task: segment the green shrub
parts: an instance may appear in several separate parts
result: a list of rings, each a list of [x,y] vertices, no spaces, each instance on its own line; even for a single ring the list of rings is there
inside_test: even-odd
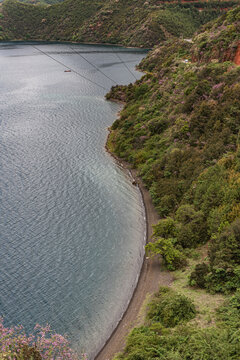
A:
[[[157,206],[157,210],[160,216],[162,217],[169,216],[169,214],[173,213],[173,212],[176,207],[177,203],[176,196],[173,194],[168,194],[170,195],[166,195],[162,196],[159,202],[160,204]]]
[[[191,273],[190,277],[190,281],[189,281],[191,286],[196,286],[201,288],[205,288],[206,284],[206,275],[207,275],[209,271],[209,267],[206,263],[196,264],[194,271]]]
[[[126,359],[131,360],[136,359],[140,360],[149,358],[153,358],[156,354],[156,350],[159,344],[159,338],[157,334],[152,330],[148,327],[144,326],[141,326],[141,327],[133,329],[128,336],[127,340],[126,351],[128,355]],[[117,359],[121,359],[122,358],[121,354]]]
[[[234,329],[238,330],[240,326],[240,289],[237,289],[236,293],[229,299],[225,301],[225,302],[217,311],[218,320],[222,321],[225,325],[230,326],[234,331]]]
[[[220,292],[228,294],[233,292],[234,291],[239,287],[240,279],[240,266],[231,266],[223,268],[216,266],[217,267],[212,267],[208,275],[207,273],[206,280],[206,287],[209,291],[214,292]]]
[[[238,344],[232,339],[228,330],[222,329],[218,329],[214,328],[193,330],[191,334],[185,343],[181,346],[179,350],[181,354],[181,360],[201,360],[199,359],[208,360],[238,360],[240,355],[240,349]]]
[[[165,218],[167,219],[161,219],[158,223],[158,224],[153,226],[153,236],[154,238],[161,237],[167,238],[172,237],[172,238],[176,237],[177,233],[177,225],[175,221],[170,217]]]
[[[236,219],[233,223],[217,235],[213,236],[209,249],[210,267],[210,272],[208,276],[208,287],[212,288],[215,291],[220,291],[229,292],[235,290],[238,286],[240,279],[240,246],[239,248],[240,240],[240,220]]]
[[[177,235],[177,240],[178,244],[179,244],[185,248],[190,247],[196,247],[198,244],[206,242],[207,238],[207,233],[206,224],[203,213],[200,211],[195,211],[193,206],[188,204],[183,206],[179,207],[176,213],[176,219],[179,223]]]
[[[166,129],[168,124],[167,119],[163,118],[159,117],[161,118],[154,118],[148,122],[148,127],[151,133],[151,135],[160,134]]]
[[[143,85],[139,85],[138,87],[135,87],[134,96],[135,94],[135,99],[141,98],[148,90],[148,85],[146,84],[141,84]]]
[[[183,295],[178,294],[171,290],[172,289],[162,287],[156,295],[154,299],[149,303],[147,316],[150,320],[155,322],[159,322],[166,327],[174,327],[180,323],[186,322],[192,319],[196,316],[196,310],[194,305],[190,299]]]
[[[172,238],[168,238],[166,239],[161,237],[159,238],[153,242],[149,242],[146,246],[146,253],[149,255],[153,256],[157,255],[161,255],[168,269],[172,271],[183,267],[187,265],[186,257],[184,255],[175,245],[176,241],[176,239]]]

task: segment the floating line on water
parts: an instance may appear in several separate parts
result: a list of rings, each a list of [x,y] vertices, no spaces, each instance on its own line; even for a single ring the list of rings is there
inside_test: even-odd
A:
[[[113,50],[114,53],[127,69],[137,82],[137,79],[133,72],[132,72],[125,62],[121,59],[119,54]]]
[[[63,66],[72,72],[84,79],[101,88],[107,91],[110,91],[107,88],[93,81],[85,76],[81,74],[77,71],[71,68],[62,62],[56,59],[47,53],[40,49],[34,45],[30,45],[34,48],[45,55],[50,58],[54,61]]]
[[[118,83],[107,75],[100,69],[95,65],[87,59],[79,52],[77,51],[73,48],[69,46],[71,50],[72,50],[78,55],[82,58],[93,67],[99,72],[103,75],[108,79],[117,85]]]

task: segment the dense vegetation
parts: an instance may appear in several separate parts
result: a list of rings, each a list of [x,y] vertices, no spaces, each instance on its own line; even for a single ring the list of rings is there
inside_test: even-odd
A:
[[[210,2],[193,1],[188,3],[174,2],[167,2],[155,0],[148,1],[142,0],[110,0],[106,1],[100,0],[91,1],[87,0],[66,0],[51,6],[43,4],[56,2],[53,0],[41,0],[42,4],[38,6],[26,3],[21,3],[14,0],[5,0],[0,7],[0,40],[57,40],[85,42],[120,43],[124,45],[150,47],[170,37],[175,36],[191,37],[194,32],[203,24],[216,17],[224,10],[237,4],[238,0],[223,2],[216,1]]]
[[[197,63],[190,61],[200,38],[198,34],[193,44],[179,40],[169,42],[168,44],[156,49],[141,63],[140,68],[148,73],[139,81],[126,87],[114,87],[108,96],[126,100],[127,104],[122,112],[121,117],[113,124],[110,139],[111,147],[118,156],[133,164],[138,170],[151,194],[156,208],[163,219],[155,228],[154,235],[156,242],[148,245],[148,250],[162,255],[168,267],[174,269],[185,264],[185,249],[194,248],[211,240],[209,247],[208,269],[204,275],[206,287],[212,291],[230,291],[235,290],[240,279],[240,250],[239,246],[240,236],[239,208],[240,192],[240,158],[239,139],[240,113],[239,94],[240,68],[231,62],[216,61]],[[229,12],[228,18],[239,13],[239,9]],[[203,36],[211,38],[211,33],[206,32]]]
[[[147,317],[151,322],[160,324],[167,328],[171,328],[181,323],[187,322],[192,319],[196,316],[196,310],[194,305],[191,300],[186,297],[186,296],[175,293],[174,291],[168,288],[161,287],[158,293],[156,294],[154,299],[149,303]]]
[[[2,5],[2,15],[0,18],[0,23],[2,30],[2,39],[40,39],[49,40],[53,39],[57,40],[64,39],[72,39],[73,33],[73,29],[75,29],[86,19],[92,16],[103,4],[103,0],[92,2],[87,1],[89,0],[81,0],[81,2],[67,0],[62,3],[50,6],[42,5],[33,5],[16,2],[12,0],[7,0]]]
[[[240,356],[239,337],[240,307],[240,293],[238,292],[223,304],[219,309],[216,315],[217,326],[213,326],[205,328],[197,328],[194,320],[188,321],[193,318],[192,305],[190,300],[185,297],[183,307],[185,316],[189,315],[189,318],[184,323],[176,321],[175,326],[164,326],[148,315],[148,324],[134,329],[128,337],[127,345],[123,353],[115,358],[117,360],[150,360],[154,359],[169,360],[231,360],[238,360]],[[165,295],[165,299],[171,304],[177,295],[172,291]],[[169,306],[162,309],[161,315],[169,318]],[[153,301],[157,307],[161,304],[161,299],[156,298]],[[179,316],[177,310],[172,312],[173,319],[178,319]]]
[[[150,304],[144,326],[134,329],[129,336],[125,350],[117,359],[126,360],[159,359],[170,360],[199,360],[240,359],[239,335],[240,315],[240,209],[240,67],[235,64],[240,39],[239,30],[240,8],[236,8],[205,27],[205,31],[196,35],[192,41],[172,40],[159,47],[155,47],[142,62],[139,67],[145,74],[142,79],[126,87],[122,86],[113,87],[107,97],[127,102],[120,116],[114,123],[108,142],[109,147],[116,155],[132,164],[138,171],[150,193],[161,220],[154,226],[153,241],[145,247],[149,255],[161,255],[167,268],[177,274],[183,269],[181,293],[171,290],[161,289]],[[216,293],[225,294],[225,303],[219,307],[215,303],[213,313],[209,322],[205,319],[203,323],[194,319],[203,299],[208,296],[207,307],[216,300]],[[193,293],[197,293],[198,305],[195,309],[193,301],[196,297]],[[194,261],[189,258],[195,253],[199,259]],[[181,298],[185,293],[189,293],[190,297]]]
[[[240,39],[239,9],[238,8],[225,14],[216,21],[212,23],[205,25],[205,33],[204,31],[200,33],[196,36],[195,43],[192,49],[192,56],[194,61],[205,62],[210,60],[215,59],[222,62],[229,60],[234,60],[239,43]]]

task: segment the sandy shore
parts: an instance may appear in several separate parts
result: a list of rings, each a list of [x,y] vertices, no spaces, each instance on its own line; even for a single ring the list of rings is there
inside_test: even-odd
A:
[[[110,360],[119,352],[123,350],[126,343],[126,337],[132,328],[141,324],[143,315],[140,313],[146,299],[152,294],[157,291],[160,285],[167,286],[171,283],[173,279],[171,273],[164,271],[159,265],[159,260],[155,259],[146,259],[145,257],[143,264],[139,280],[126,312],[109,339],[102,349],[95,358],[95,360]],[[159,217],[153,205],[149,192],[144,186],[140,178],[137,177],[136,170],[132,169],[128,163],[116,160],[120,163],[123,168],[130,170],[133,177],[137,183],[142,194],[143,200],[145,206],[147,226],[147,242],[150,241],[152,234],[152,225],[158,223]]]

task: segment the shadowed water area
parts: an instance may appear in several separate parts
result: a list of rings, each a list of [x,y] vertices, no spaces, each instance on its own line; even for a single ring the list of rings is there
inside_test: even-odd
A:
[[[27,331],[31,331],[36,323],[43,325],[49,323],[56,332],[68,335],[73,347],[79,351],[86,351],[92,358],[108,338],[122,314],[133,291],[142,262],[145,226],[144,213],[138,189],[132,185],[131,180],[105,151],[104,146],[108,130],[121,106],[104,100],[104,94],[114,83],[127,84],[142,76],[133,69],[145,55],[144,51],[116,47],[67,44],[48,44],[0,43],[0,247],[1,251],[0,272],[0,314],[4,316],[6,326],[23,324]],[[63,71],[72,68],[72,73]]]

